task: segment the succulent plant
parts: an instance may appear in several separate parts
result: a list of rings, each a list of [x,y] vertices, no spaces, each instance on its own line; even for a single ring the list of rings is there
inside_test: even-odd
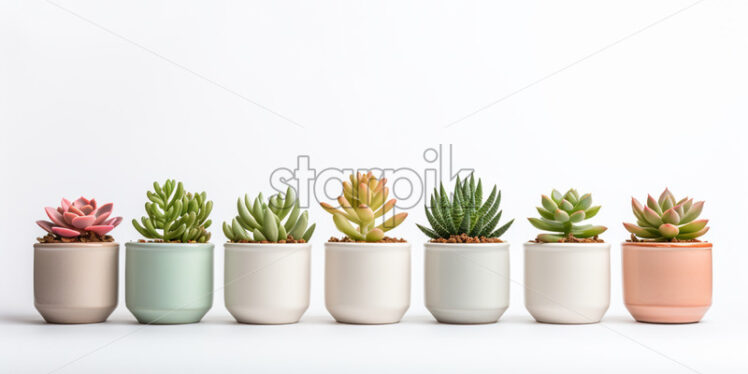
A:
[[[172,241],[187,243],[188,242],[207,242],[211,235],[206,229],[212,224],[208,217],[214,204],[206,199],[206,193],[186,193],[181,182],[170,179],[165,181],[163,187],[157,182],[153,182],[154,192],[148,191],[147,196],[150,201],[145,204],[145,209],[148,217],[141,217],[142,226],[135,218],[132,222],[135,229],[145,237],[151,239],[159,239],[167,242]]]
[[[110,217],[114,205],[110,203],[98,206],[95,199],[88,199],[81,197],[71,203],[68,199],[63,198],[60,206],[56,208],[50,207],[45,207],[45,212],[51,221],[40,220],[36,222],[39,226],[49,233],[60,237],[73,238],[86,234],[88,232],[94,233],[99,236],[104,236],[118,225],[122,221],[122,217]]]
[[[581,221],[594,217],[600,210],[601,206],[592,206],[592,199],[590,193],[580,196],[575,189],[571,189],[563,195],[558,191],[554,189],[549,197],[542,194],[542,207],[536,207],[542,218],[528,218],[531,224],[541,230],[553,232],[554,234],[543,233],[537,236],[537,241],[548,243],[561,241],[572,238],[589,238],[594,237],[606,231],[608,227],[591,225],[577,225]]]
[[[480,178],[476,186],[473,174],[469,178],[462,182],[458,176],[451,196],[446,193],[443,184],[440,184],[440,192],[435,188],[430,200],[430,206],[425,206],[426,216],[431,228],[416,224],[419,229],[432,239],[443,238],[448,239],[453,236],[465,234],[471,237],[499,238],[511,225],[514,219],[496,229],[502,213],[499,209],[501,198],[501,191],[494,186],[486,201],[483,203],[483,187]]]
[[[247,193],[243,198],[237,199],[238,215],[229,223],[223,222],[223,232],[231,242],[252,241],[263,241],[276,242],[290,238],[297,241],[302,240],[308,242],[314,231],[317,224],[308,225],[308,211],[301,212],[300,205],[294,190],[289,187],[285,194],[274,194],[265,204],[262,192],[252,201]]]
[[[322,208],[332,214],[336,227],[350,239],[356,241],[376,242],[384,239],[384,233],[398,226],[407,217],[407,213],[397,213],[376,227],[374,225],[377,218],[381,217],[395,206],[396,199],[386,200],[389,193],[389,188],[385,186],[387,178],[376,179],[371,171],[365,174],[360,173],[350,175],[350,181],[343,182],[343,194],[337,199],[341,209],[337,209],[326,203],[321,203]]]
[[[652,241],[694,240],[705,234],[709,229],[707,219],[697,219],[702,211],[704,203],[703,201],[695,202],[687,197],[677,201],[673,194],[666,188],[657,200],[648,194],[646,207],[632,197],[632,208],[638,224],[623,223],[624,227],[637,238]]]

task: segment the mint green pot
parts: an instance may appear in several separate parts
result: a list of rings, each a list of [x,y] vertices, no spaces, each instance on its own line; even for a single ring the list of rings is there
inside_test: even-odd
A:
[[[210,243],[149,243],[131,242],[126,244],[125,282],[126,306],[140,323],[155,324],[182,324],[199,322],[211,307],[213,299],[213,255],[214,245]]]

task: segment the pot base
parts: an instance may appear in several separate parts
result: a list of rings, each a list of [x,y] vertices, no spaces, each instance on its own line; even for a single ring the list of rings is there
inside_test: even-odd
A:
[[[678,324],[695,323],[700,321],[709,308],[709,306],[694,306],[690,307],[670,306],[657,306],[635,305],[625,305],[636,321],[649,323],[672,324]]]
[[[544,308],[530,307],[526,307],[532,316],[537,322],[553,324],[588,324],[599,323],[607,310],[609,306],[605,305],[604,307],[588,308],[573,311],[559,308],[549,308],[545,311]]]
[[[496,323],[506,310],[507,307],[499,309],[472,310],[460,309],[448,309],[427,307],[427,308],[438,322],[449,324],[485,324]]]
[[[298,322],[307,308],[306,307],[292,310],[272,310],[265,308],[237,308],[236,306],[232,306],[229,310],[230,314],[240,323],[248,324],[271,325],[293,324]]]
[[[338,307],[328,307],[328,310],[335,320],[340,323],[365,325],[390,324],[399,323],[408,307],[395,309],[389,308],[374,308],[346,307],[336,306]]]
[[[164,325],[175,324],[187,324],[200,322],[204,315],[207,313],[208,309],[197,309],[163,310],[141,309],[135,310],[128,308],[136,318],[139,323],[144,324]]]
[[[47,323],[60,324],[79,324],[98,323],[105,322],[109,316],[114,310],[116,306],[94,307],[60,307],[35,305],[36,309],[42,316]]]

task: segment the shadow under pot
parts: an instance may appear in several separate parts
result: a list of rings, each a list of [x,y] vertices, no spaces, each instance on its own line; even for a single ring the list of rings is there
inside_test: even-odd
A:
[[[692,243],[684,242],[678,243],[646,242],[624,242],[622,246],[623,284],[624,301],[628,310],[637,321],[655,323],[691,323],[700,321],[711,305],[712,293],[712,244],[701,242]]]
[[[473,244],[425,243],[425,303],[427,308],[438,321],[443,323],[466,324],[495,323],[509,306],[509,243],[477,243]]]
[[[140,323],[155,324],[182,324],[199,322],[211,307],[213,298],[213,243],[154,243],[128,242],[126,246],[125,286],[127,307]]]
[[[298,322],[309,306],[310,292],[310,268],[311,244],[225,243],[225,266],[224,291],[226,308],[238,322],[256,324],[286,324]]]
[[[104,322],[116,307],[118,296],[118,270],[119,244],[110,242],[95,243],[34,243],[34,305],[45,320],[50,323],[73,324]]]
[[[575,324],[596,323],[600,321],[609,307],[610,299],[610,244],[604,243],[538,243],[530,242],[524,244],[525,266],[525,305],[530,314],[540,323]]]
[[[326,242],[325,247],[325,301],[327,309],[337,322],[356,324],[386,324],[399,322],[409,307],[410,303],[411,259],[409,243],[370,243]]]

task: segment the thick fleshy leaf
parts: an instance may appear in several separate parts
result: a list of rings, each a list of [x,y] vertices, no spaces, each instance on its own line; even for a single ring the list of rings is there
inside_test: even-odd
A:
[[[658,227],[663,223],[658,213],[657,213],[652,209],[648,206],[645,206],[644,209],[643,213],[643,217],[651,226]]]
[[[597,215],[599,211],[601,208],[601,206],[597,205],[599,206],[595,206],[591,207],[585,211],[584,210],[585,216],[584,220],[585,219],[589,219],[592,218]]]
[[[53,233],[60,236],[65,237],[76,237],[80,236],[81,232],[71,229],[70,229],[63,227],[58,227],[56,226],[52,228]]]
[[[85,230],[93,232],[101,236],[104,236],[114,228],[114,226],[110,225],[95,225],[91,226],[85,227]]]
[[[665,224],[666,223],[677,225],[680,221],[680,217],[676,211],[672,208],[670,208],[663,213],[662,220]]]
[[[573,229],[572,232],[573,235],[578,238],[587,238],[596,236],[601,234],[607,230],[607,227],[603,226],[589,226],[583,228]]]
[[[564,236],[562,235],[550,234],[540,234],[537,236],[537,240],[538,240],[545,243],[551,243],[558,242],[564,238]]]
[[[682,216],[681,223],[684,224],[688,223],[699,217],[703,209],[704,201],[700,201],[695,203],[688,209],[683,217]]]
[[[662,214],[663,212],[657,201],[650,195],[648,195],[647,202],[647,206],[651,209],[656,212],[658,216]]]
[[[557,209],[554,213],[554,220],[558,222],[565,222],[569,221],[570,217],[568,213],[560,209]]]
[[[36,222],[41,228],[50,233],[53,233],[52,229],[54,225],[52,222],[41,220],[36,221]]]
[[[704,228],[696,232],[684,234],[679,234],[676,238],[683,240],[688,240],[695,239],[705,234],[709,231],[709,227],[704,227]]]
[[[104,222],[110,215],[111,211],[101,214],[97,214],[94,222],[92,225],[98,225]]]
[[[560,203],[563,198],[563,196],[560,192],[555,189],[553,189],[551,194],[551,198],[553,199],[556,204]]]
[[[384,233],[381,229],[377,228],[373,229],[367,233],[366,238],[365,238],[367,242],[377,242],[383,239],[384,235]]]
[[[121,217],[114,217],[104,222],[104,225],[110,225],[114,227],[116,227],[122,222],[123,218]]]
[[[665,210],[670,208],[674,206],[676,202],[675,199],[674,195],[670,192],[668,188],[666,188],[661,194],[658,200],[658,204]],[[667,208],[664,207],[667,206]]]
[[[113,203],[108,203],[103,205],[96,209],[96,213],[95,215],[96,217],[100,217],[102,215],[109,213],[111,213],[113,209]]]
[[[673,238],[677,236],[679,232],[679,231],[678,227],[672,224],[664,223],[658,227],[659,231],[662,235],[663,237],[668,238]]]
[[[55,225],[63,227],[69,226],[64,220],[63,216],[57,211],[53,208],[51,207],[47,207],[46,206],[45,211],[50,219]]]
[[[626,230],[638,237],[651,239],[661,237],[659,233],[656,234],[652,233],[645,229],[636,225],[628,223],[623,223]]]
[[[559,205],[559,208],[565,211],[570,213],[573,212],[574,207],[572,203],[565,199],[564,200],[563,199]]]
[[[95,220],[95,217],[91,216],[81,216],[79,217],[75,217],[72,221],[73,226],[80,229],[84,229],[84,228],[92,225]]]
[[[70,201],[69,201],[63,197],[61,201],[61,206],[64,211],[67,211],[68,209],[71,205]]]
[[[554,212],[557,208],[558,210],[558,205],[552,199],[545,195],[542,195],[541,200],[543,206],[546,210],[550,212]]]
[[[643,205],[636,199],[632,197],[632,210],[637,219],[642,220],[644,220],[643,211]]]
[[[85,214],[83,215],[88,215],[94,212],[94,207],[89,204],[82,207],[79,209]]]
[[[66,226],[69,225],[73,225],[73,219],[74,219],[80,216],[76,214],[71,212],[66,212],[62,215],[64,220],[67,224]]]
[[[74,201],[72,205],[75,207],[80,209],[82,207],[89,204],[89,200],[81,196],[75,201]]]
[[[569,216],[569,220],[574,223],[580,222],[586,218],[586,214],[585,211],[580,210],[575,212]]]
[[[707,219],[702,219],[700,220],[696,220],[684,225],[679,227],[679,234],[686,234],[696,232],[703,229],[707,225],[708,221]]]
[[[78,215],[83,216],[85,215],[80,209],[74,206],[71,206],[68,211],[74,213]]]

